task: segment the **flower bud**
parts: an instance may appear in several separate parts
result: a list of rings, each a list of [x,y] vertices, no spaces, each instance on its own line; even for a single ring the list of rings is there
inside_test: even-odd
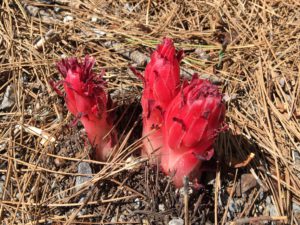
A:
[[[175,174],[173,179],[176,186],[182,186],[182,181],[184,176],[188,176],[191,180],[199,175],[199,170],[202,161],[210,159],[214,155],[213,145],[215,140],[224,120],[225,112],[225,106],[222,102],[222,96],[217,87],[208,81],[199,79],[195,75],[190,84],[184,85],[182,89],[169,105],[165,114],[165,121],[163,129],[164,143],[164,147],[162,150],[162,160],[161,165],[165,173]]]
[[[158,46],[151,56],[151,60],[146,67],[144,78],[144,90],[141,101],[143,109],[143,136],[147,136],[144,142],[144,150],[148,155],[152,154],[154,150],[158,150],[154,155],[159,155],[159,148],[162,147],[162,135],[160,127],[163,121],[163,115],[168,105],[177,94],[179,90],[180,82],[179,72],[180,73],[179,63],[182,57],[182,52],[177,53],[172,40],[167,38],[165,38],[162,44]]]
[[[66,93],[65,100],[69,111],[81,121],[87,133],[90,142],[95,148],[94,158],[98,160],[104,161],[106,160],[116,141],[116,134],[112,127],[111,117],[108,112],[110,105],[110,99],[105,90],[105,83],[101,75],[98,75],[92,72],[95,61],[92,57],[86,56],[83,62],[81,63],[75,58],[63,59],[57,63],[57,68],[64,78],[63,85]]]

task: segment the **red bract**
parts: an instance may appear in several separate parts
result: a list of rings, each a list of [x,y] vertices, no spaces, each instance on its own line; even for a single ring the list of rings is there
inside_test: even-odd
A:
[[[143,136],[147,136],[144,142],[144,150],[148,155],[152,154],[154,150],[158,150],[162,145],[162,135],[160,127],[163,121],[163,115],[167,107],[171,101],[177,94],[179,89],[180,81],[179,73],[180,73],[179,63],[182,57],[182,52],[177,53],[171,39],[165,38],[162,44],[158,46],[151,56],[151,60],[146,67],[144,78],[144,90],[141,101],[143,112]],[[159,151],[154,154],[158,155]]]
[[[105,91],[105,83],[101,75],[98,75],[92,72],[95,61],[92,57],[86,56],[82,64],[75,58],[63,59],[56,64],[59,71],[64,76],[63,85],[66,93],[65,100],[69,111],[81,121],[87,133],[90,142],[95,148],[94,158],[97,160],[105,161],[110,153],[115,142],[116,136],[112,124],[110,115],[107,111],[110,107],[110,99],[108,95]]]
[[[164,142],[164,146],[162,150],[162,158],[161,165],[165,173],[170,174],[175,174],[173,180],[175,185],[178,187],[182,186],[183,178],[184,176],[188,176],[190,180],[194,179],[199,173],[199,169],[201,165],[202,161],[210,159],[214,155],[213,144],[224,120],[225,112],[225,106],[222,102],[222,96],[218,90],[217,86],[212,84],[208,81],[199,79],[195,76],[190,84],[186,84],[170,104],[165,114],[165,120],[163,130]]]

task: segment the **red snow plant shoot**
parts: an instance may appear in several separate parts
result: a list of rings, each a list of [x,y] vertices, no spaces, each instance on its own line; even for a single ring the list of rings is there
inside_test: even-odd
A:
[[[222,96],[217,87],[208,81],[199,79],[195,75],[189,84],[185,83],[180,91],[170,104],[165,113],[163,130],[164,144],[163,148],[161,149],[162,155],[161,165],[165,173],[173,175],[174,184],[178,187],[183,186],[183,177],[188,176],[190,181],[196,178],[200,175],[200,168],[203,161],[208,160],[213,156],[214,152],[213,145],[217,135],[223,123],[225,114],[225,106],[222,102]]]
[[[80,120],[86,130],[89,141],[96,148],[93,156],[96,160],[105,161],[109,155],[116,141],[115,131],[112,125],[111,117],[108,111],[111,103],[109,96],[105,90],[105,83],[101,75],[96,74],[92,71],[95,61],[92,57],[86,56],[83,62],[79,62],[76,58],[63,59],[57,63],[57,68],[64,78],[65,79],[59,83],[64,83],[63,84],[66,95],[65,94],[65,99],[68,109],[76,118]],[[59,92],[55,87],[58,83],[53,87]]]
[[[180,79],[179,74],[180,72],[179,63],[182,57],[182,52],[176,52],[172,39],[165,38],[162,44],[158,45],[157,49],[152,53],[150,62],[147,64],[143,78],[139,73],[133,69],[133,71],[143,79],[144,83],[144,89],[141,101],[143,112],[143,136],[145,136],[143,152],[150,156],[153,154],[157,156],[159,155],[159,149],[163,144],[161,126],[163,122],[163,115],[168,105],[177,94],[180,86]]]

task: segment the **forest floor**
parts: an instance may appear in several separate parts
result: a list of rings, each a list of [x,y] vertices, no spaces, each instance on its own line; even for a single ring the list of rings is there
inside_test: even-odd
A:
[[[16,224],[180,224],[187,220],[191,224],[300,224],[300,2],[296,0],[230,0],[226,1],[172,0],[161,1],[155,0],[110,1],[92,0],[73,1],[69,0],[0,0],[0,196],[0,221],[5,225]],[[184,49],[185,56],[181,63],[181,76],[189,80],[194,72],[218,85],[224,94],[228,130],[219,135],[215,148],[215,156],[206,165],[207,170],[201,177],[202,188],[176,189],[168,177],[163,174],[157,166],[151,166],[146,158],[139,157],[142,124],[140,100],[143,84],[128,68],[133,65],[142,73],[151,53],[164,37],[172,38],[177,49]],[[105,76],[119,121],[117,125],[119,143],[116,156],[106,163],[96,162],[89,157],[91,150],[81,123],[70,127],[74,118],[67,110],[64,99],[58,96],[49,85],[49,81],[62,79],[54,64],[62,58],[73,56],[81,58],[88,54],[96,59],[95,71],[106,70]]]

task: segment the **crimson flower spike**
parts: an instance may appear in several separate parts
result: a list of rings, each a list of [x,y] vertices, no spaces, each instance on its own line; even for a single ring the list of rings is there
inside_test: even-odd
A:
[[[64,89],[66,94],[65,99],[68,109],[74,116],[80,120],[86,130],[89,141],[95,148],[93,156],[95,160],[106,161],[116,143],[116,132],[113,127],[111,116],[108,112],[111,106],[111,101],[109,95],[105,92],[106,84],[101,75],[96,74],[92,72],[92,68],[96,62],[92,57],[86,56],[82,63],[75,58],[62,59],[61,61],[57,63],[57,68],[64,78],[63,82]],[[54,83],[52,86],[56,86]],[[56,87],[55,90],[59,90]]]
[[[157,49],[152,53],[150,62],[146,66],[143,79],[144,89],[141,100],[141,104],[143,109],[143,129],[144,143],[143,153],[149,156],[154,155],[159,157],[160,153],[159,147],[160,149],[163,144],[161,126],[163,122],[163,115],[165,112],[168,105],[177,94],[180,87],[180,71],[179,64],[183,55],[182,51],[177,52],[174,46],[172,39],[165,38],[162,44],[158,45]],[[139,77],[142,76],[136,72],[138,71],[133,70]]]
[[[175,186],[180,187],[183,185],[183,180],[184,176],[188,176],[191,181],[200,175],[200,168],[203,161],[208,160],[213,156],[214,152],[213,145],[223,123],[225,114],[225,106],[222,101],[222,96],[217,87],[207,80],[202,80],[194,77],[190,83],[185,86],[182,90],[173,100],[170,104],[165,113],[165,119],[163,129],[164,144],[161,150],[162,155],[161,164],[163,171],[167,174],[174,174],[173,179]]]

